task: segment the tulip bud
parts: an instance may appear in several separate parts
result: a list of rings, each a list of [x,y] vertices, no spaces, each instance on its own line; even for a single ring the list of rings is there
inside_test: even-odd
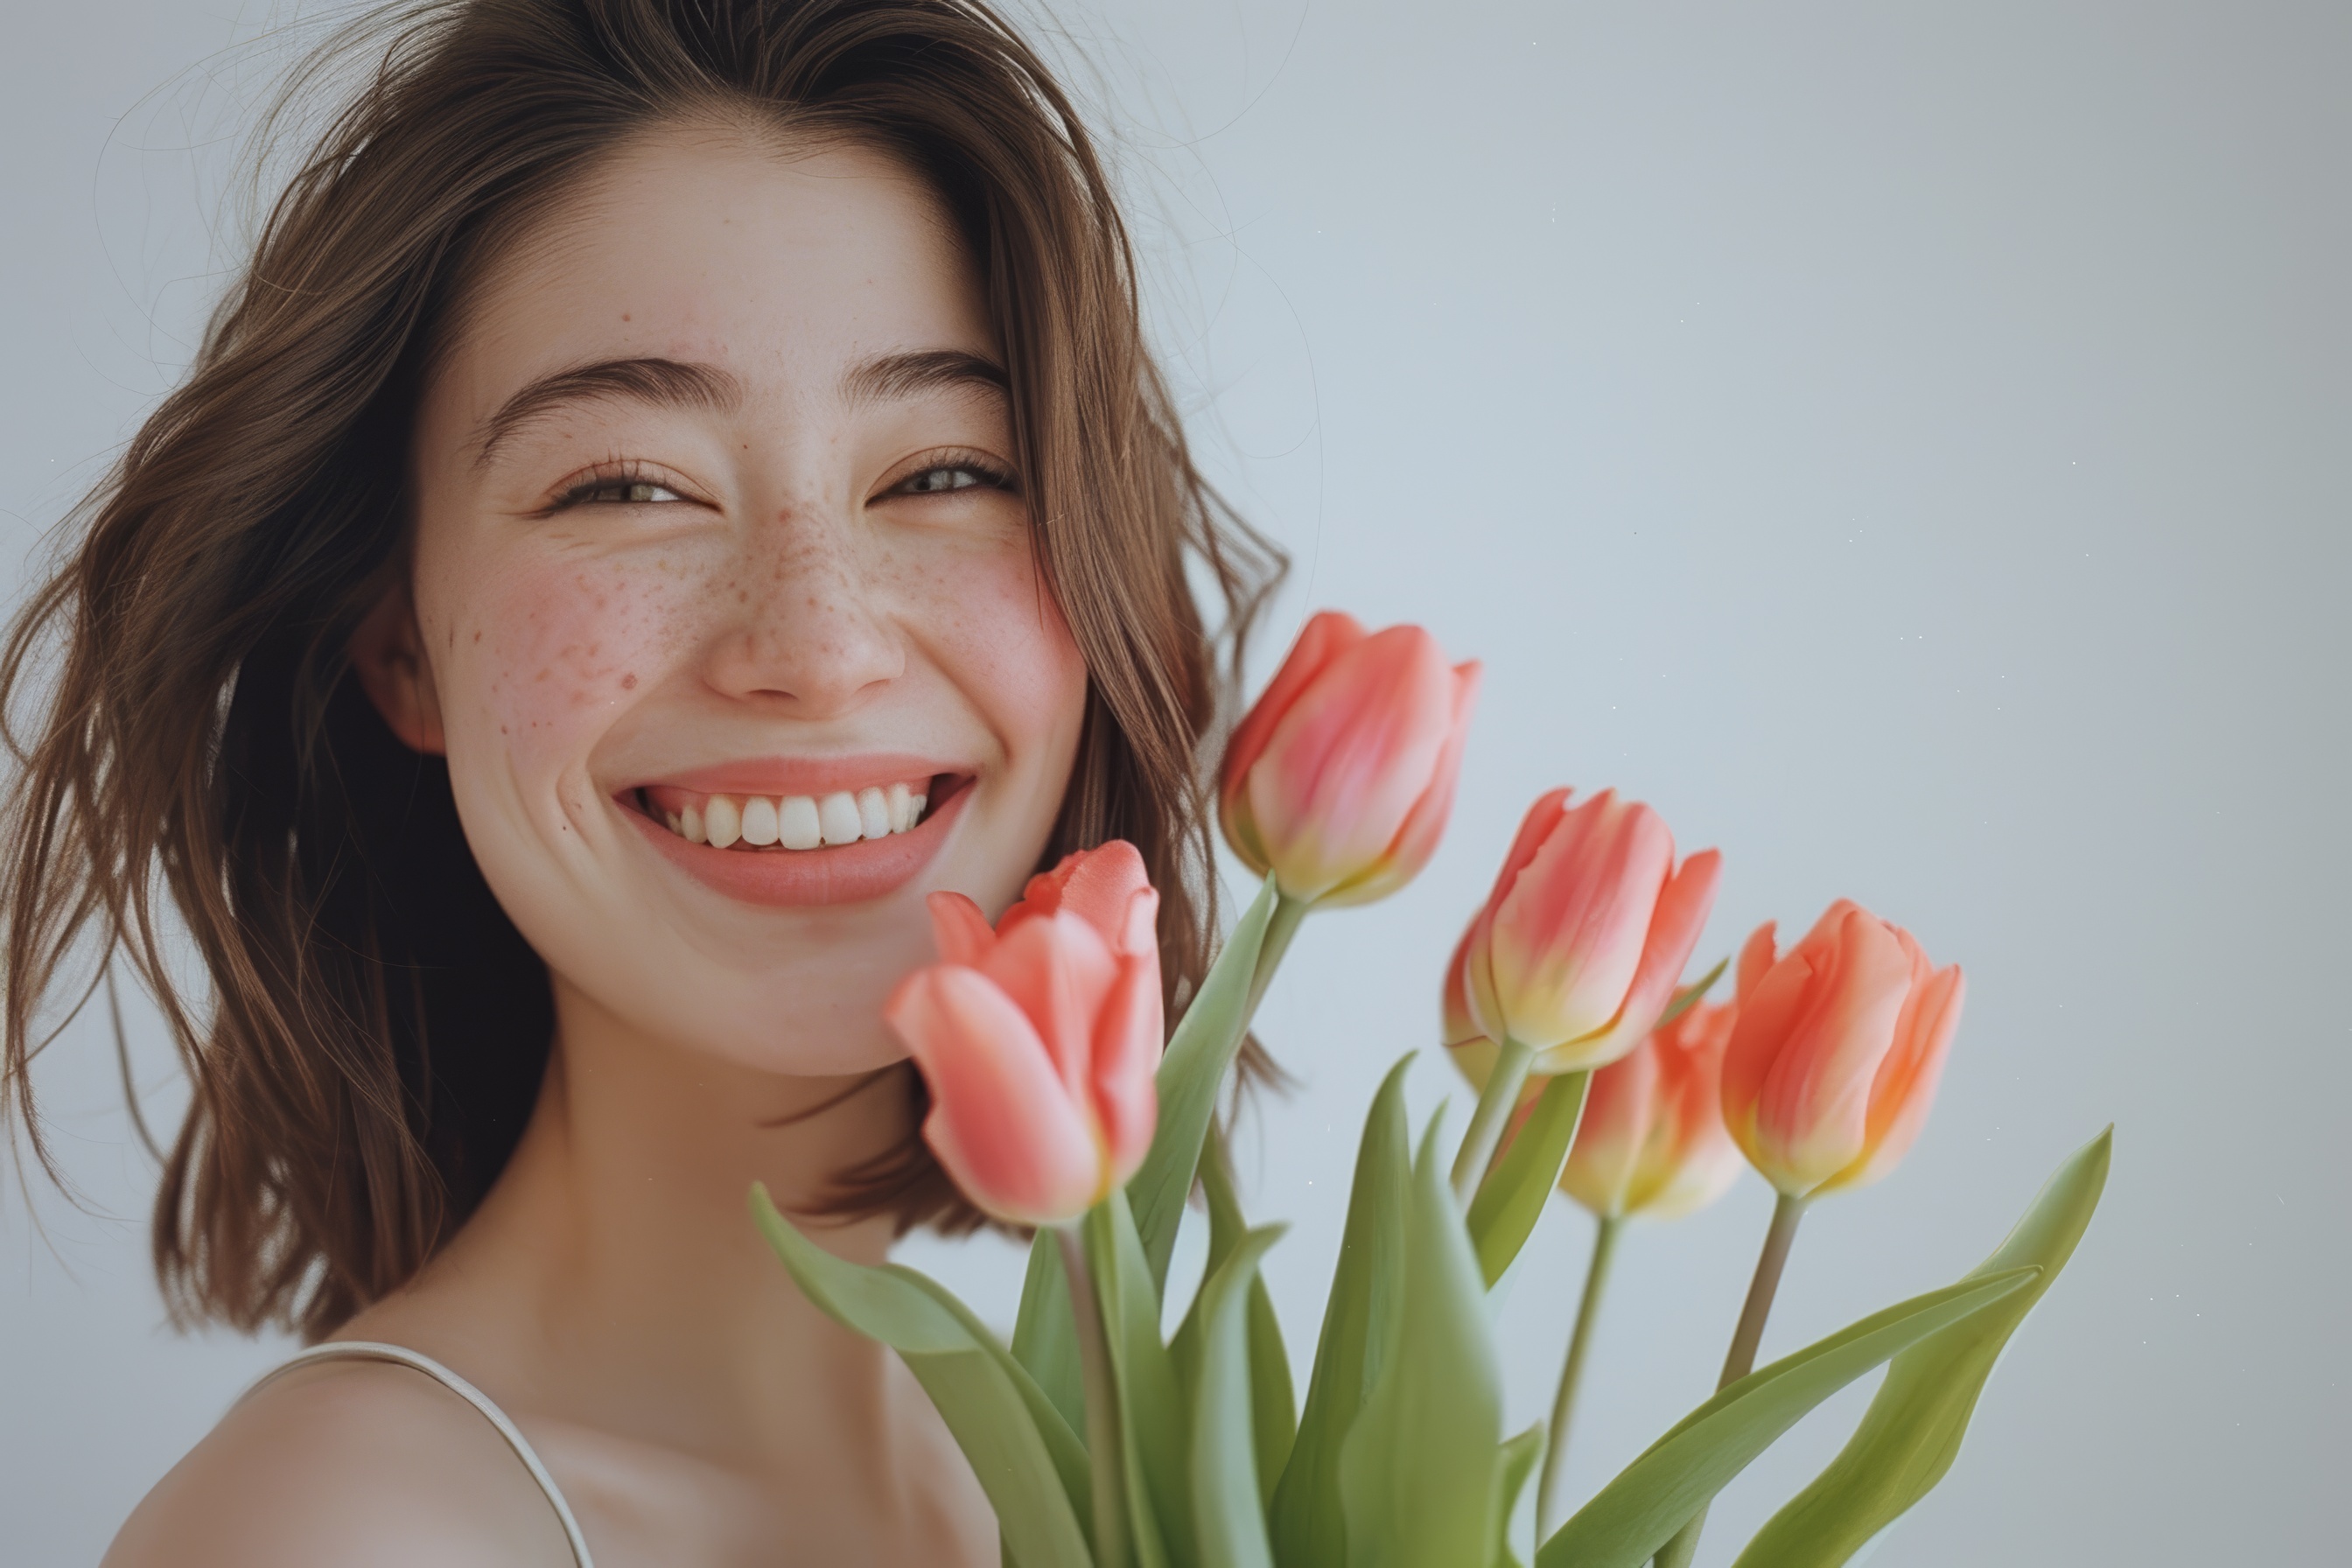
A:
[[[1038,875],[992,931],[979,908],[961,893],[934,893],[929,901],[943,960],[903,980],[885,1008],[885,1018],[905,1041],[931,1093],[924,1137],[951,1178],[977,1207],[1009,1223],[1044,1226],[1076,1218],[1135,1173],[1152,1141],[1157,1111],[1154,1075],[1164,1040],[1156,919],[1158,900],[1136,848],[1121,840],[1066,857],[1052,872]]]
[[[1475,661],[1450,668],[1435,641],[1421,627],[1402,624],[1370,635],[1344,613],[1322,612],[1310,620],[1272,683],[1234,731],[1221,772],[1220,809],[1226,839],[1242,860],[1261,876],[1271,872],[1287,900],[1332,905],[1367,903],[1389,895],[1415,877],[1437,847],[1451,805],[1480,668]]]
[[[1571,808],[1564,788],[1543,795],[1531,806],[1489,897],[1465,940],[1462,965],[1467,1009],[1482,1035],[1497,1042],[1510,1040],[1535,1052],[1533,1071],[1554,1075],[1601,1066],[1627,1054],[1650,1032],[1665,1008],[1712,906],[1720,858],[1713,849],[1691,856],[1676,870],[1673,836],[1654,810],[1606,791]]]
[[[1629,1055],[1592,1073],[1580,1125],[1559,1184],[1576,1201],[1601,1218],[1680,1216],[1713,1203],[1737,1179],[1743,1162],[1725,1126],[1720,1107],[1720,1069],[1737,1016],[1737,1006],[1697,1004],[1650,1035]]]
[[[1910,933],[1843,899],[1785,955],[1775,952],[1775,927],[1768,922],[1752,935],[1738,959],[1738,1018],[1723,1068],[1722,1108],[1731,1135],[1756,1168],[1783,1194],[1801,1198],[1876,1180],[1899,1162],[1923,1125],[1958,1019],[1965,981],[1958,965],[1936,971]]]

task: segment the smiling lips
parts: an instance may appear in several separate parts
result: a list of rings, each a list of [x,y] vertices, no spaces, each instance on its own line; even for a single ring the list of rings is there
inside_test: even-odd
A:
[[[880,898],[913,879],[940,850],[970,791],[970,774],[929,772],[912,759],[874,759],[866,763],[746,765],[708,770],[676,783],[646,784],[622,792],[615,801],[664,858],[722,896],[767,906],[830,905]]]

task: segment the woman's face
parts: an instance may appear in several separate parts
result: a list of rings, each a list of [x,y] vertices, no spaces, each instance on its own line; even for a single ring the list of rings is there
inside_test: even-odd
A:
[[[1081,657],[1039,573],[1017,484],[1001,355],[969,261],[935,198],[887,157],[854,148],[780,149],[722,132],[672,131],[631,144],[486,277],[422,403],[415,447],[415,638],[407,699],[379,677],[369,687],[411,743],[446,749],[459,816],[491,889],[552,972],[561,997],[666,1040],[782,1073],[864,1070],[903,1055],[878,1020],[890,986],[931,952],[924,895],[951,888],[994,910],[1012,900],[1043,852],[1074,762],[1087,685]]]

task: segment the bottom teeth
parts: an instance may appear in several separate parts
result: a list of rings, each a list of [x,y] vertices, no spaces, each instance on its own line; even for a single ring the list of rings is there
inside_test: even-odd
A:
[[[692,843],[719,847],[814,849],[877,839],[908,831],[920,823],[929,802],[927,780],[922,787],[900,783],[822,795],[767,796],[712,795],[673,805],[652,805],[652,813],[674,833]]]

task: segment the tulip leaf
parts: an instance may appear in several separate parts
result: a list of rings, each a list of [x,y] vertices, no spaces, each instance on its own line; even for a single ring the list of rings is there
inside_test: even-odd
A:
[[[1271,878],[1232,933],[1174,1031],[1155,1079],[1160,1108],[1154,1141],[1141,1166],[1126,1188],[1156,1290],[1162,1292],[1179,1223],[1213,1115],[1216,1092],[1245,1032],[1249,993],[1277,897]],[[1057,1246],[1048,1235],[1034,1240],[1015,1323],[1013,1351],[1069,1426],[1083,1428],[1084,1397],[1066,1284]]]
[[[1116,1191],[1087,1215],[1087,1246],[1101,1299],[1118,1397],[1129,1511],[1137,1544],[1139,1568],[1163,1568],[1195,1562],[1188,1485],[1187,1414],[1168,1350],[1160,1338],[1160,1304],[1123,1193]]]
[[[1750,1461],[1824,1398],[1910,1347],[2029,1287],[2040,1270],[2027,1268],[1958,1282],[1886,1309],[1728,1385],[1674,1426],[1547,1540],[1538,1552],[1537,1568],[1639,1568]]]
[[[1496,1561],[1497,1568],[1523,1568],[1509,1542],[1510,1523],[1526,1484],[1539,1465],[1549,1439],[1546,1424],[1539,1422],[1503,1444],[1501,1458],[1502,1475],[1499,1510],[1503,1540]]]
[[[1255,1449],[1264,1500],[1270,1500],[1293,1444],[1297,1426],[1296,1398],[1284,1342],[1269,1291],[1261,1275],[1251,1286],[1247,1311]],[[1222,1136],[1213,1129],[1198,1169],[1211,1219],[1208,1272],[1221,1265],[1248,1230],[1234,1185],[1228,1150]]]
[[[1057,1242],[1050,1231],[1042,1231],[1033,1238],[1014,1328],[1011,1352],[1032,1376],[1043,1394],[1073,1432],[1085,1429],[1084,1387],[1066,1278]]]
[[[1489,1172],[1472,1200],[1466,1223],[1487,1286],[1492,1287],[1510,1266],[1541,1216],[1550,1194],[1556,1189],[1580,1125],[1591,1076],[1588,1069],[1552,1077],[1503,1156]]]
[[[1653,1029],[1663,1029],[1705,998],[1728,968],[1731,959],[1727,956],[1721,960],[1699,980],[1676,991]]]
[[[1354,1427],[1343,1442],[1339,1471],[1349,1568],[1419,1568],[1434,1564],[1492,1564],[1499,1554],[1504,1465],[1500,1441],[1503,1399],[1501,1369],[1489,1326],[1485,1285],[1437,1149],[1440,1119],[1433,1118],[1416,1158],[1405,1215],[1402,1287],[1394,1314],[1385,1331],[1379,1372]]]
[[[1825,1471],[1769,1521],[1738,1557],[1737,1568],[1833,1568],[1849,1561],[1861,1548],[1937,1485],[1953,1463],[1979,1394],[2007,1342],[2065,1265],[2084,1232],[2102,1193],[2110,1163],[2112,1127],[2072,1155],[2047,1182],[2016,1228],[1969,1279],[1991,1278],[2025,1266],[2042,1270],[2026,1287],[1897,1354],[1853,1438]]]
[[[1201,1568],[1273,1568],[1253,1436],[1256,1420],[1251,1384],[1249,1297],[1262,1255],[1282,1233],[1280,1226],[1246,1232],[1206,1280],[1195,1302],[1201,1312],[1191,1452],[1193,1517]]]
[[[1340,1250],[1296,1438],[1269,1510],[1276,1559],[1286,1568],[1311,1568],[1345,1563],[1346,1537],[1339,1488],[1341,1447],[1380,1370],[1379,1355],[1402,1286],[1405,1214],[1412,1189],[1412,1150],[1404,1101],[1404,1079],[1414,1057],[1407,1055],[1392,1068],[1373,1100],[1360,1142]]]
[[[1024,1568],[1089,1568],[1093,1561],[1082,1523],[1089,1495],[1088,1463],[1079,1441],[1021,1365],[964,1305],[937,1282],[903,1266],[866,1267],[835,1257],[808,1239],[775,1208],[763,1186],[754,1184],[750,1201],[755,1222],[809,1300],[838,1322],[893,1348],[921,1384],[972,1467],[997,1516],[1006,1553]]]
[[[1163,1290],[1182,1208],[1192,1190],[1202,1148],[1212,1121],[1217,1093],[1245,1035],[1252,983],[1278,893],[1271,877],[1231,933],[1172,1034],[1156,1078],[1159,1104],[1157,1131],[1142,1165],[1128,1184],[1129,1196],[1155,1284]]]

